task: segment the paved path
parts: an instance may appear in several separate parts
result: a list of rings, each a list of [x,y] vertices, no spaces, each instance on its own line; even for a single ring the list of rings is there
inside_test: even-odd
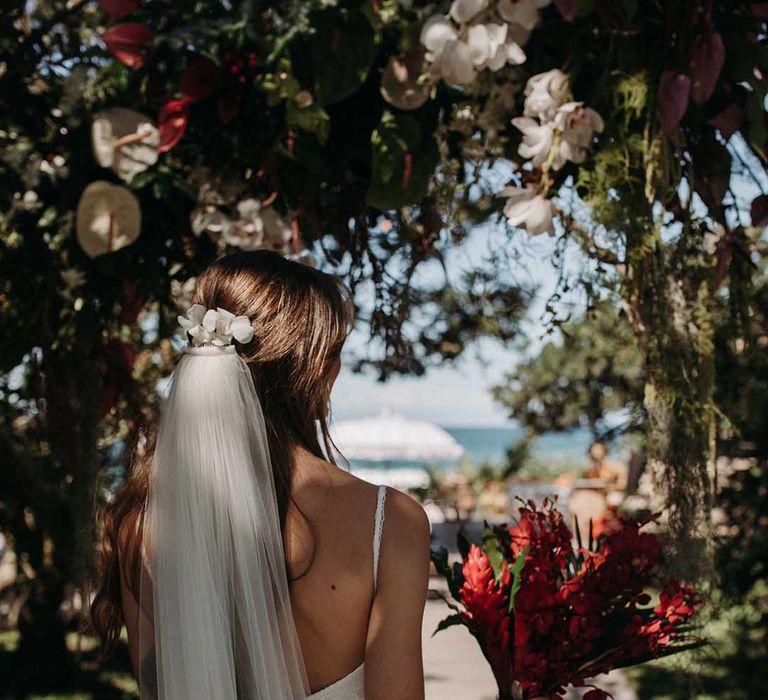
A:
[[[426,693],[426,700],[496,700],[496,687],[493,677],[476,641],[462,625],[446,629],[431,637],[439,622],[451,612],[443,601],[429,599],[426,606],[423,631],[423,641]],[[615,700],[639,700],[621,672],[615,672],[600,678],[599,686],[612,694]],[[565,700],[576,700],[584,694],[573,690],[566,695]],[[440,588],[439,582],[433,579],[431,583],[432,587]]]

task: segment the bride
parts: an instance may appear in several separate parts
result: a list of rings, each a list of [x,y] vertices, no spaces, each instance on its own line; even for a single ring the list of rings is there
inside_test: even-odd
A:
[[[141,434],[136,444],[129,478],[104,513],[101,584],[92,604],[92,617],[107,652],[115,648],[124,624],[141,697],[165,700],[279,700],[310,697],[316,700],[417,700],[424,697],[421,634],[429,564],[429,526],[421,506],[401,492],[365,483],[335,465],[328,427],[330,391],[340,368],[340,353],[351,324],[351,302],[336,278],[268,251],[242,252],[219,259],[198,278],[193,307],[180,321],[190,342],[175,369],[159,425]]]

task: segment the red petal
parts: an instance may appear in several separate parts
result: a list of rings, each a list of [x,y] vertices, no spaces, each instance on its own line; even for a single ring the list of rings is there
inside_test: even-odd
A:
[[[555,4],[565,20],[570,22],[574,20],[577,12],[577,0],[555,0]]]
[[[207,57],[201,56],[195,56],[186,67],[181,79],[181,90],[183,95],[193,101],[201,100],[209,96],[215,90],[219,74],[219,70],[215,63]]]
[[[140,6],[142,0],[97,0],[98,3],[107,14],[116,19],[135,12]]]
[[[163,107],[158,118],[159,141],[158,152],[165,152],[171,149],[177,144],[184,134],[189,121],[189,101],[186,97],[179,99],[169,100]]]
[[[723,67],[725,58],[725,51],[721,35],[713,30],[698,38],[693,49],[690,64],[690,76],[692,81],[691,90],[691,99],[698,104],[702,104],[707,101],[713,92]]]
[[[760,19],[768,19],[768,3],[762,2],[752,2],[751,7],[752,11],[755,16]]]
[[[690,78],[683,74],[677,74],[673,71],[667,70],[661,75],[657,96],[657,115],[665,134],[670,135],[678,126],[687,108],[690,91]]]
[[[152,29],[142,23],[121,23],[113,26],[104,33],[101,38],[111,53],[121,62],[131,68],[140,68],[144,63],[144,46],[153,39],[154,33]]]

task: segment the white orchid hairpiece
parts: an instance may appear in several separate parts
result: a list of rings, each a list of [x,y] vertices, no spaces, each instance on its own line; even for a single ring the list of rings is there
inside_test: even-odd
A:
[[[185,316],[178,316],[178,321],[185,334],[190,337],[190,342],[196,347],[205,345],[219,347],[231,345],[234,340],[240,343],[249,343],[255,334],[248,316],[236,316],[232,313],[222,308],[208,309],[199,304],[195,304],[190,307]]]

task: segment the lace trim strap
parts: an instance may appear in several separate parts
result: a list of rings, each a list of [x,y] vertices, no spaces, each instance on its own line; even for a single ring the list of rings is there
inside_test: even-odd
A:
[[[373,570],[374,594],[377,588],[378,567],[380,555],[381,541],[384,519],[385,510],[386,488],[385,484],[378,487],[377,504],[375,515],[373,547]]]

